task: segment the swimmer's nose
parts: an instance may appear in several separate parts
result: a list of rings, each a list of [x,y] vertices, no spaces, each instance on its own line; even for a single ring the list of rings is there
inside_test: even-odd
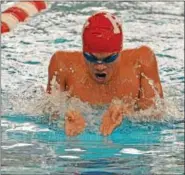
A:
[[[95,64],[94,67],[97,71],[103,71],[108,67],[104,64]]]

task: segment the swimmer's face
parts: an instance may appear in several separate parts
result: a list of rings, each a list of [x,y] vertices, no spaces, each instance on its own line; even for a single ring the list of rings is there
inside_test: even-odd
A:
[[[97,63],[96,63],[89,61],[86,58],[87,67],[88,65],[89,72],[92,78],[98,83],[102,84],[106,83],[112,79],[113,77],[114,72],[116,71],[119,59],[119,55],[116,55],[119,53],[91,53],[91,54],[98,59]],[[114,61],[107,63],[102,61],[102,60],[106,60],[109,56],[114,56],[116,59]]]

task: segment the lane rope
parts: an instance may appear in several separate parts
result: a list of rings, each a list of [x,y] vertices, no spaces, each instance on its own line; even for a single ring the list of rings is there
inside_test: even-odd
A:
[[[1,34],[9,32],[15,28],[19,23],[23,22],[30,17],[34,16],[35,14],[39,13],[43,10],[47,9],[47,3],[43,0],[39,0],[41,1],[34,1],[18,2],[16,3],[11,7],[2,12],[1,17]]]

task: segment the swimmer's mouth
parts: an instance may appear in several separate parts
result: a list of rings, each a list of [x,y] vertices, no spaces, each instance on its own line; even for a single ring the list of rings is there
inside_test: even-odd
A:
[[[106,74],[104,73],[97,73],[95,74],[96,78],[102,78],[100,79],[105,78],[106,78]]]
[[[95,73],[96,81],[99,83],[105,83],[107,74],[105,73]]]

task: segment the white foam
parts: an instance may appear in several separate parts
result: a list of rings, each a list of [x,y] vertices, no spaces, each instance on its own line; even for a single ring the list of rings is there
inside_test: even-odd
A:
[[[125,148],[121,150],[120,153],[127,154],[139,154],[137,155],[141,154],[144,154],[144,151],[136,150],[138,149],[129,148]]]
[[[65,155],[63,156],[59,156],[60,158],[69,159],[80,159],[80,157],[76,156],[69,155]]]
[[[65,149],[66,152],[83,152],[87,150],[83,150],[79,148],[75,148],[71,149]]]
[[[133,148],[123,148],[120,152],[120,153],[125,154],[131,154],[135,155],[148,154],[158,153],[161,151],[151,150],[147,151],[143,151]]]
[[[18,124],[12,125],[12,128],[11,129],[7,129],[6,132],[10,132],[21,131],[36,132],[46,132],[51,131],[47,128],[42,129],[38,127],[35,125],[29,123],[25,123],[23,124]]]
[[[18,147],[21,147],[32,146],[33,144],[19,143],[9,146],[1,146],[2,149],[10,149]]]

